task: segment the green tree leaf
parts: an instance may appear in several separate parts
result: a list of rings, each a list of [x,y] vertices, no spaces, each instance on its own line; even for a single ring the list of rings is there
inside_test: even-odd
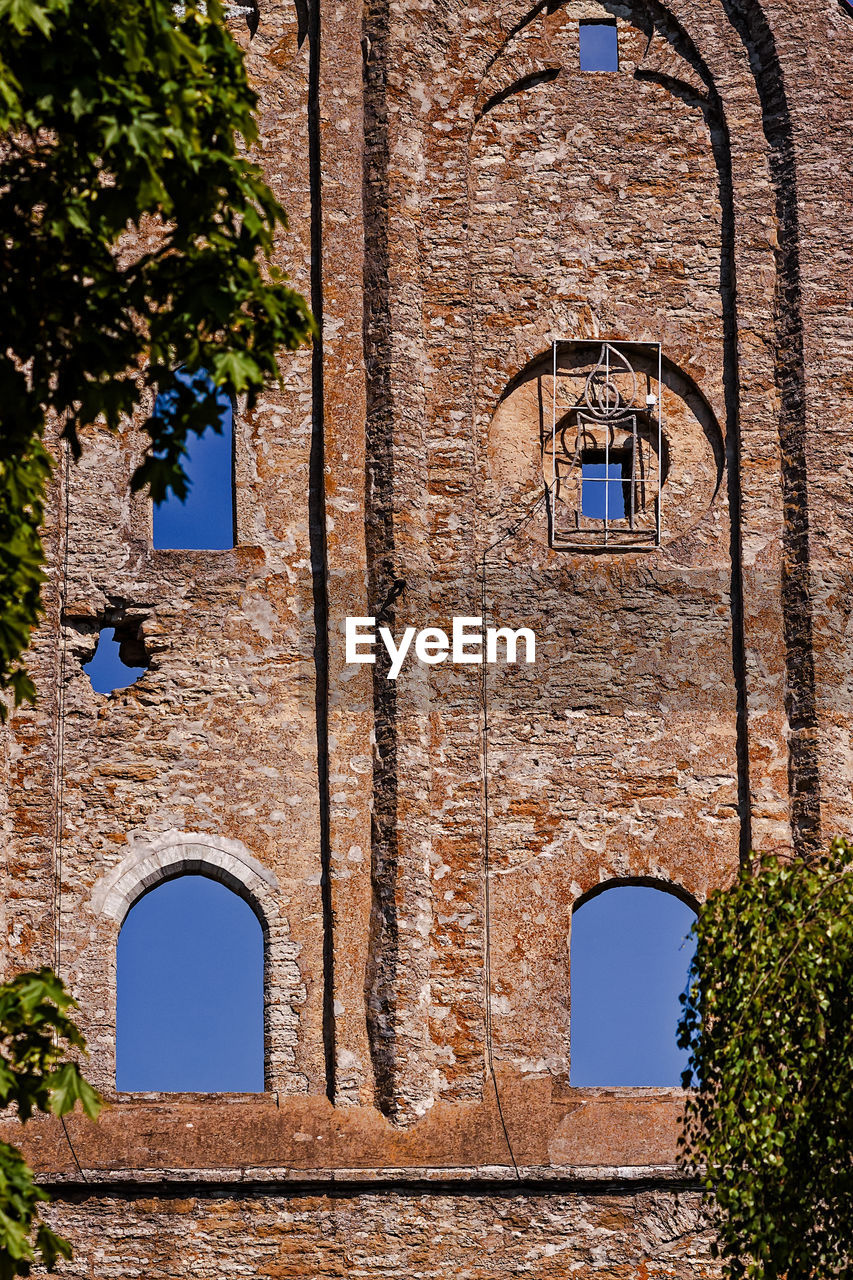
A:
[[[37,1110],[54,1115],[67,1114],[79,1102],[88,1116],[94,1120],[102,1107],[101,1098],[83,1078],[77,1061],[68,1055],[85,1049],[84,1039],[69,1015],[75,1003],[58,977],[45,967],[37,972],[23,973],[0,987],[0,1097],[4,1106],[14,1108],[23,1123]],[[37,1259],[50,1271],[59,1256],[71,1258],[71,1246],[37,1218],[40,1204],[49,1198],[35,1183],[32,1172],[20,1152],[10,1144],[0,1142],[0,1280],[29,1275],[31,1266]]]
[[[51,1074],[49,1079],[50,1109],[54,1115],[61,1116],[73,1110],[79,1101],[85,1113],[92,1119],[96,1119],[101,1107],[99,1095],[83,1078],[76,1063],[66,1063]]]

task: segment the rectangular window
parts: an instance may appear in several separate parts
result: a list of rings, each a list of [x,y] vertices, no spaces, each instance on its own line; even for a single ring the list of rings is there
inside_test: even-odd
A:
[[[615,72],[619,70],[617,26],[614,22],[594,21],[586,21],[579,24],[580,67],[581,71],[606,72]]]
[[[165,501],[155,504],[153,515],[153,544],[156,549],[227,549],[235,546],[233,463],[233,415],[231,402],[224,392],[215,390],[209,376],[203,370],[190,375],[181,371],[177,375],[179,383],[192,392],[200,409],[209,410],[210,424],[202,435],[189,433],[183,464],[190,490],[184,501],[170,491]],[[158,395],[154,414],[167,422],[175,415],[180,388]]]
[[[625,502],[625,484],[624,459],[619,455],[611,454],[609,461],[605,461],[603,451],[586,451],[581,461],[581,515],[590,519],[611,521],[624,519],[626,515]],[[628,469],[628,483],[630,483],[630,463]]]
[[[653,389],[654,367],[658,389],[662,380],[662,357],[659,344],[602,343],[596,360],[594,350],[577,359],[566,358],[562,367],[558,361],[581,345],[555,340],[552,351],[552,380],[550,412],[544,420],[541,441],[543,473],[547,492],[550,546],[560,550],[657,546],[660,542],[660,497],[667,467],[658,391]],[[648,373],[638,376],[625,352],[647,347]]]

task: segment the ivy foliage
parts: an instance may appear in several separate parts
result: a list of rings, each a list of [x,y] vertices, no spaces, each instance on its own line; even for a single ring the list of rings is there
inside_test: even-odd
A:
[[[24,1123],[37,1111],[62,1116],[72,1111],[78,1102],[89,1118],[96,1118],[102,1105],[98,1093],[84,1080],[77,1063],[69,1054],[79,1055],[85,1048],[84,1039],[68,1013],[76,1005],[58,977],[47,967],[37,972],[23,973],[0,987],[0,1108],[12,1108]],[[16,1147],[0,1141],[0,1280],[29,1275],[33,1262],[37,1260],[50,1272],[58,1256],[71,1258],[70,1245],[37,1217],[40,1204],[49,1198],[34,1182],[31,1170]]]
[[[727,1276],[772,1280],[849,1280],[853,1275],[853,865],[853,846],[839,838],[825,855],[807,863],[764,856],[742,871],[732,888],[711,895],[696,924],[697,946],[679,1029],[679,1045],[691,1052],[683,1083],[696,1091],[687,1099],[682,1142],[688,1164],[703,1178]]]
[[[258,140],[253,114],[257,98],[249,86],[240,49],[227,29],[220,0],[193,0],[176,7],[171,0],[0,0],[0,689],[11,689],[17,704],[35,693],[20,659],[38,616],[44,557],[39,533],[52,460],[43,440],[47,422],[58,422],[77,457],[82,428],[100,421],[113,430],[142,407],[151,413],[140,425],[151,443],[132,483],[160,502],[169,489],[185,497],[187,481],[182,466],[188,436],[217,423],[216,393],[247,394],[250,407],[265,381],[279,376],[277,355],[306,341],[314,326],[306,304],[269,260],[277,230],[285,226],[285,214],[244,150]],[[208,397],[199,397],[176,373],[206,370],[212,383]],[[172,412],[158,417],[151,410],[156,391],[168,394]]]

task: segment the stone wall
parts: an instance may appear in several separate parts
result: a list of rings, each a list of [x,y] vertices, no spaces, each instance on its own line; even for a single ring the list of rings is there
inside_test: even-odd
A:
[[[571,1090],[569,937],[573,907],[601,883],[653,882],[695,903],[731,878],[749,847],[811,849],[851,824],[850,513],[853,259],[848,242],[853,20],[837,0],[598,0],[276,3],[263,7],[255,40],[232,18],[260,94],[258,156],[291,218],[276,251],[322,322],[315,349],[282,358],[283,383],[236,420],[237,547],[227,552],[153,551],[148,504],[127,491],[138,450],[133,431],[92,432],[80,466],[61,460],[47,534],[50,562],[45,619],[30,660],[41,698],[3,733],[4,961],[7,971],[54,962],[79,998],[95,1082],[114,1094],[116,934],[136,895],[182,869],[217,876],[256,907],[266,935],[266,1096],[261,1099],[120,1097],[97,1127],[33,1125],[26,1150],[61,1198],[51,1213],[76,1244],[69,1275],[488,1275],[713,1276],[694,1194],[675,1179],[678,1093]],[[543,447],[557,338],[557,395],[577,395],[605,340],[625,346],[662,405],[667,456],[659,544],[619,553],[556,549],[549,532]],[[536,665],[489,669],[410,665],[400,674],[344,663],[344,617],[376,615],[397,631],[484,614],[492,625],[530,626],[540,638]],[[142,636],[150,667],[138,684],[104,698],[81,671],[104,624]],[[593,17],[617,22],[620,72],[580,72],[578,24]],[[661,342],[662,386],[642,345]]]
[[[648,1280],[707,1280],[720,1274],[711,1258],[694,1195],[615,1189],[609,1192],[592,1189],[571,1193],[471,1195],[447,1194],[333,1196],[301,1193],[286,1197],[254,1193],[236,1194],[230,1189],[206,1194],[93,1199],[84,1193],[51,1208],[51,1223],[75,1241],[75,1262],[62,1272],[70,1277],[130,1280],[145,1277],[218,1280],[234,1277],[292,1278],[374,1276],[484,1280],[513,1275],[551,1279],[576,1274],[608,1280],[631,1276]]]

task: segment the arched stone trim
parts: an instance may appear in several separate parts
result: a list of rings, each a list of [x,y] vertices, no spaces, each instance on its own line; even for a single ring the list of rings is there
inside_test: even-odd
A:
[[[106,915],[120,926],[136,901],[159,883],[182,874],[202,874],[218,880],[245,899],[257,914],[266,934],[278,912],[274,894],[279,887],[276,877],[248,852],[242,842],[201,833],[171,831],[149,840],[131,837],[130,850],[115,868],[97,882],[91,895],[90,908],[97,914]]]
[[[594,898],[610,890],[625,887],[640,887],[653,889],[676,897],[698,916],[700,901],[680,884],[653,876],[628,876],[626,877],[610,877],[596,884],[578,896],[572,904],[572,915]]]
[[[307,1092],[308,1081],[296,1068],[296,1049],[299,1037],[299,1009],[307,995],[298,962],[299,945],[291,939],[288,919],[278,906],[279,883],[275,875],[250,853],[240,841],[204,833],[171,831],[155,836],[134,835],[129,838],[129,849],[119,863],[95,884],[89,903],[90,912],[111,922],[117,934],[134,903],[162,882],[187,874],[200,874],[218,880],[250,905],[260,921],[264,936],[264,1007],[265,1089],[279,1093],[294,1094]],[[115,965],[111,966],[113,1006],[115,999]]]

